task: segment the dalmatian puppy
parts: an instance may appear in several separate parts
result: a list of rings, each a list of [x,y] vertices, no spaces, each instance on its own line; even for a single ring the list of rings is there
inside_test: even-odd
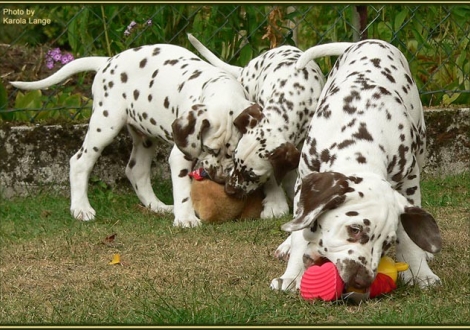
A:
[[[294,46],[282,46],[272,49],[253,59],[243,68],[230,65],[222,61],[212,53],[198,40],[193,35],[188,35],[189,40],[201,55],[211,63],[223,69],[237,77],[247,93],[250,100],[259,104],[262,110],[251,108],[241,113],[235,121],[236,127],[243,133],[233,155],[234,166],[225,185],[226,192],[237,197],[241,197],[263,185],[265,196],[261,217],[266,218],[283,216],[289,212],[289,206],[281,182],[285,186],[287,194],[293,200],[293,188],[297,174],[297,168],[300,156],[299,150],[306,136],[308,125],[312,117],[324,84],[324,77],[318,65],[311,61],[301,68],[295,68],[295,64],[303,52]],[[340,55],[344,49],[332,48],[324,49],[325,55]]]
[[[377,273],[377,267],[380,259],[392,245],[396,244],[396,260],[409,263],[409,269],[402,273],[403,280],[409,284],[417,284],[423,288],[440,282],[439,277],[432,272],[427,262],[431,256],[441,250],[442,240],[435,219],[421,207],[420,172],[425,160],[425,127],[422,105],[406,59],[399,50],[387,42],[372,39],[354,43],[339,43],[344,49],[344,54],[339,57],[329,75],[319,101],[318,108],[310,126],[308,135],[302,149],[298,178],[295,186],[294,219],[281,227],[292,235],[276,250],[278,256],[288,257],[287,267],[283,275],[271,281],[271,288],[277,290],[298,290],[305,268],[326,258],[335,264],[345,285],[360,289],[369,288]],[[301,69],[312,59],[318,57],[322,49],[331,45],[321,45],[308,50],[298,59],[297,68]]]
[[[232,122],[246,108],[258,107],[247,100],[243,89],[234,77],[202,60],[187,49],[175,45],[155,44],[127,50],[113,57],[89,57],[76,59],[51,76],[36,82],[11,82],[14,86],[23,89],[42,89],[58,83],[76,73],[86,71],[97,71],[92,87],[93,97],[93,111],[82,147],[70,159],[71,214],[77,219],[86,221],[95,219],[95,211],[90,204],[87,195],[89,175],[95,163],[105,147],[109,144],[126,124],[133,141],[133,148],[126,170],[126,174],[141,202],[155,212],[174,211],[174,226],[193,227],[199,225],[200,221],[195,214],[190,195],[190,178],[187,174],[191,171],[195,161],[199,161],[213,179],[221,182],[232,163],[231,157],[241,134]],[[169,159],[174,201],[174,207],[163,203],[157,198],[152,188],[150,170],[156,147],[161,140],[173,144]]]

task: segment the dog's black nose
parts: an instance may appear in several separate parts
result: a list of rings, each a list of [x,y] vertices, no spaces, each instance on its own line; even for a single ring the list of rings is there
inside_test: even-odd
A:
[[[361,266],[358,271],[352,278],[349,282],[349,285],[357,289],[366,289],[370,287],[372,283],[373,279]]]
[[[369,287],[370,285],[370,283],[368,281],[361,277],[356,276],[351,283],[354,288],[359,289],[365,289]]]

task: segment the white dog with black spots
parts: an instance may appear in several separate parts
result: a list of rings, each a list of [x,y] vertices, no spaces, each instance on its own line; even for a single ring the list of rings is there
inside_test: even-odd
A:
[[[87,194],[89,175],[95,163],[105,147],[110,144],[126,124],[133,139],[133,149],[125,172],[140,201],[154,212],[174,211],[174,226],[191,227],[199,225],[200,221],[194,211],[190,195],[190,178],[188,174],[192,169],[195,161],[199,161],[214,180],[223,182],[227,171],[232,167],[232,155],[241,135],[233,123],[243,110],[258,107],[246,99],[244,90],[232,75],[207,63],[185,48],[166,44],[154,44],[127,50],[112,57],[87,57],[74,60],[46,79],[34,82],[11,82],[14,86],[23,89],[41,89],[59,83],[71,75],[85,71],[97,71],[92,87],[93,97],[93,111],[82,147],[70,160],[71,213],[78,220],[94,220],[96,212],[90,204]],[[150,170],[156,147],[160,141],[174,144],[169,157],[173,190],[174,207],[161,202],[152,190]]]
[[[260,109],[252,108],[241,113],[235,122],[242,135],[233,156],[234,166],[225,184],[225,189],[228,194],[241,197],[263,186],[265,196],[261,218],[279,217],[289,213],[289,207],[283,187],[284,186],[288,196],[293,200],[293,187],[295,182],[300,155],[300,149],[308,131],[308,126],[314,114],[325,80],[320,68],[315,62],[311,61],[301,68],[294,66],[303,53],[298,47],[286,45],[270,49],[252,60],[244,67],[232,66],[222,61],[193,36],[189,35],[189,40],[201,55],[211,63],[231,73],[240,81],[250,100],[259,104]],[[344,49],[332,47],[323,49],[325,56],[340,55]]]
[[[299,288],[301,277],[308,266],[327,259],[335,264],[345,285],[360,289],[368,289],[375,278],[379,261],[391,246],[396,244],[396,260],[408,263],[410,268],[401,274],[404,282],[425,287],[439,283],[440,279],[430,268],[427,261],[434,254],[441,250],[442,243],[438,226],[433,216],[421,208],[420,171],[424,163],[426,144],[423,108],[405,56],[395,46],[380,40],[367,40],[356,43],[338,43],[336,47],[343,47],[344,54],[339,57],[328,77],[320,98],[317,111],[310,124],[309,133],[302,150],[294,204],[294,219],[281,227],[292,234],[277,248],[277,257],[288,259],[287,267],[283,275],[271,281],[271,288],[277,290],[294,290]],[[323,48],[331,48],[331,43],[314,47],[306,51],[297,62],[297,68],[302,69],[311,59],[323,55]]]

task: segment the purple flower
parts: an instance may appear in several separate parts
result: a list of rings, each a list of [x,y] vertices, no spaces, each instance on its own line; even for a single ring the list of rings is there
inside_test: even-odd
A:
[[[129,32],[137,23],[134,21],[132,21],[127,28],[128,28]]]
[[[54,61],[51,59],[46,59],[46,66],[48,69],[52,69],[54,66]]]
[[[61,63],[64,64],[68,63],[74,60],[74,58],[72,54],[68,53],[67,53],[63,55],[62,55],[61,59]]]
[[[151,26],[152,25],[152,21],[150,18],[148,21],[147,19],[146,25]]]
[[[49,56],[53,58],[54,57],[57,55],[60,55],[61,53],[61,52],[60,48],[54,48],[56,49],[49,50],[47,54]]]
[[[74,60],[74,58],[72,54],[68,53],[62,53],[60,49],[61,48],[54,48],[56,49],[49,50],[46,55],[46,67],[50,69],[54,67],[55,62],[60,62],[63,64],[65,64]]]
[[[54,54],[52,57],[56,62],[60,61],[62,56],[59,52],[58,54]]]

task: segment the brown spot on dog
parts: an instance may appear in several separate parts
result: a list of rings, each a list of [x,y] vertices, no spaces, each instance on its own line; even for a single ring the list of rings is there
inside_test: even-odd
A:
[[[253,104],[253,105],[247,108],[234,120],[234,126],[243,134],[247,133],[248,127],[252,128],[256,126],[259,121],[264,117],[261,107],[257,104]]]
[[[358,132],[352,135],[354,136],[355,138],[369,141],[373,141],[373,139],[370,133],[368,132],[367,127],[365,123],[360,123],[360,126]]]

